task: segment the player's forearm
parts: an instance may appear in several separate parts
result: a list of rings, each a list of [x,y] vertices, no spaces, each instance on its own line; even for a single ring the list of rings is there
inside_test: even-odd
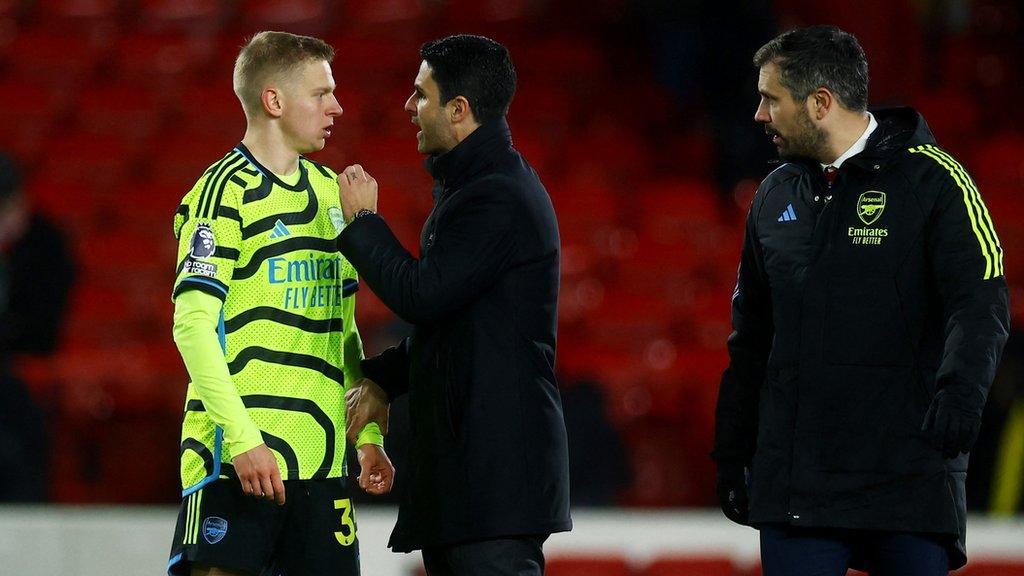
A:
[[[175,309],[173,335],[192,381],[210,419],[224,430],[224,441],[231,454],[240,454],[264,442],[258,428],[251,420],[232,380],[216,332],[221,304],[218,298],[196,290],[188,290],[177,297]]]

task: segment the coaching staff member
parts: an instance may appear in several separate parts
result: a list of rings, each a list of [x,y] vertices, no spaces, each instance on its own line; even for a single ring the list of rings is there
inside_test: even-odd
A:
[[[412,337],[362,364],[366,378],[349,399],[354,422],[385,421],[386,403],[408,392],[412,425],[412,445],[398,520],[389,544],[397,552],[421,549],[428,574],[542,574],[544,562],[541,547],[548,534],[569,530],[567,438],[554,372],[557,297],[559,282],[559,236],[552,204],[536,173],[514,148],[505,116],[515,90],[516,74],[506,48],[484,37],[461,35],[426,43],[420,51],[422,62],[405,109],[419,127],[418,147],[434,180],[434,207],[422,230],[419,260],[404,250],[376,209],[377,184],[356,164],[339,177],[345,218],[351,220],[340,235],[340,248],[372,290],[400,317],[414,325]]]
[[[865,55],[854,37],[834,27],[814,27],[788,32],[770,41],[755,54],[761,99],[756,114],[785,161],[761,183],[750,208],[733,304],[733,328],[728,344],[731,362],[722,379],[718,401],[715,450],[720,500],[727,517],[759,528],[765,575],[843,575],[850,564],[874,575],[943,575],[965,563],[965,479],[969,452],[977,434],[982,410],[1008,331],[1008,308],[1001,249],[991,219],[974,182],[952,156],[937,146],[923,118],[910,108],[866,111],[868,78]]]

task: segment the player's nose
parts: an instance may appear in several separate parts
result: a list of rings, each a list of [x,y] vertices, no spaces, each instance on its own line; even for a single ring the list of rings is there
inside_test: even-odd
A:
[[[339,116],[343,114],[343,109],[341,106],[339,101],[332,95],[332,101],[330,105],[327,110],[327,115],[331,117]]]

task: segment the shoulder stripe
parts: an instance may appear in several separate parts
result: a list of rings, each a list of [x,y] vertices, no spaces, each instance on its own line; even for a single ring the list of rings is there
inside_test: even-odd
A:
[[[988,280],[1003,275],[1002,250],[989,214],[973,181],[959,163],[946,153],[932,145],[923,145],[908,149],[912,153],[921,153],[931,158],[948,172],[961,191],[966,210],[983,256],[986,262],[984,279]]]
[[[229,177],[233,175],[239,168],[247,162],[246,158],[239,156],[225,164],[215,176],[215,180],[206,197],[203,209],[206,218],[210,219],[215,217],[216,213],[216,209],[220,202]]]
[[[972,193],[971,199],[981,219],[980,226],[986,234],[995,257],[995,268],[993,277],[1003,275],[1003,251],[989,212],[975,183],[960,163],[945,151],[932,145],[928,145],[935,153],[944,158],[962,175]]]
[[[243,165],[247,160],[239,154],[235,153],[218,167],[217,171],[208,179],[201,198],[197,211],[200,216],[208,219],[212,217],[214,213],[211,209],[214,197],[223,187],[226,179],[233,170]]]
[[[268,306],[260,306],[251,308],[234,316],[225,322],[225,333],[230,334],[240,329],[249,323],[260,320],[265,320],[288,326],[297,328],[305,332],[325,334],[333,332],[341,332],[343,328],[343,318],[332,318],[321,320],[316,320]]]
[[[201,217],[201,209],[206,200],[209,190],[216,176],[225,165],[238,154],[233,150],[226,154],[222,159],[218,161],[204,172],[204,176],[206,180],[204,184],[203,190],[196,203],[195,217]]]
[[[234,182],[234,175],[239,170],[240,166],[236,166],[227,171],[224,178],[219,185],[217,193],[210,212],[210,217],[215,218],[219,211],[225,189],[229,180]]]
[[[175,211],[173,232],[176,239],[180,240],[180,233],[182,228],[188,221],[190,217],[189,210],[189,206],[181,203]],[[181,217],[180,223],[177,218]]]

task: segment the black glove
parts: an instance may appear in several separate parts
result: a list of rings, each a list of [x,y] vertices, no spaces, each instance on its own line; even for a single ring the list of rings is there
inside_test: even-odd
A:
[[[745,467],[741,465],[728,464],[720,462],[718,466],[716,492],[722,510],[729,519],[741,525],[749,525],[748,515],[749,507]]]
[[[937,392],[930,405],[924,419],[921,429],[935,448],[942,451],[944,457],[948,459],[970,451],[978,437],[984,401],[977,398],[980,394],[963,394],[943,387]]]

